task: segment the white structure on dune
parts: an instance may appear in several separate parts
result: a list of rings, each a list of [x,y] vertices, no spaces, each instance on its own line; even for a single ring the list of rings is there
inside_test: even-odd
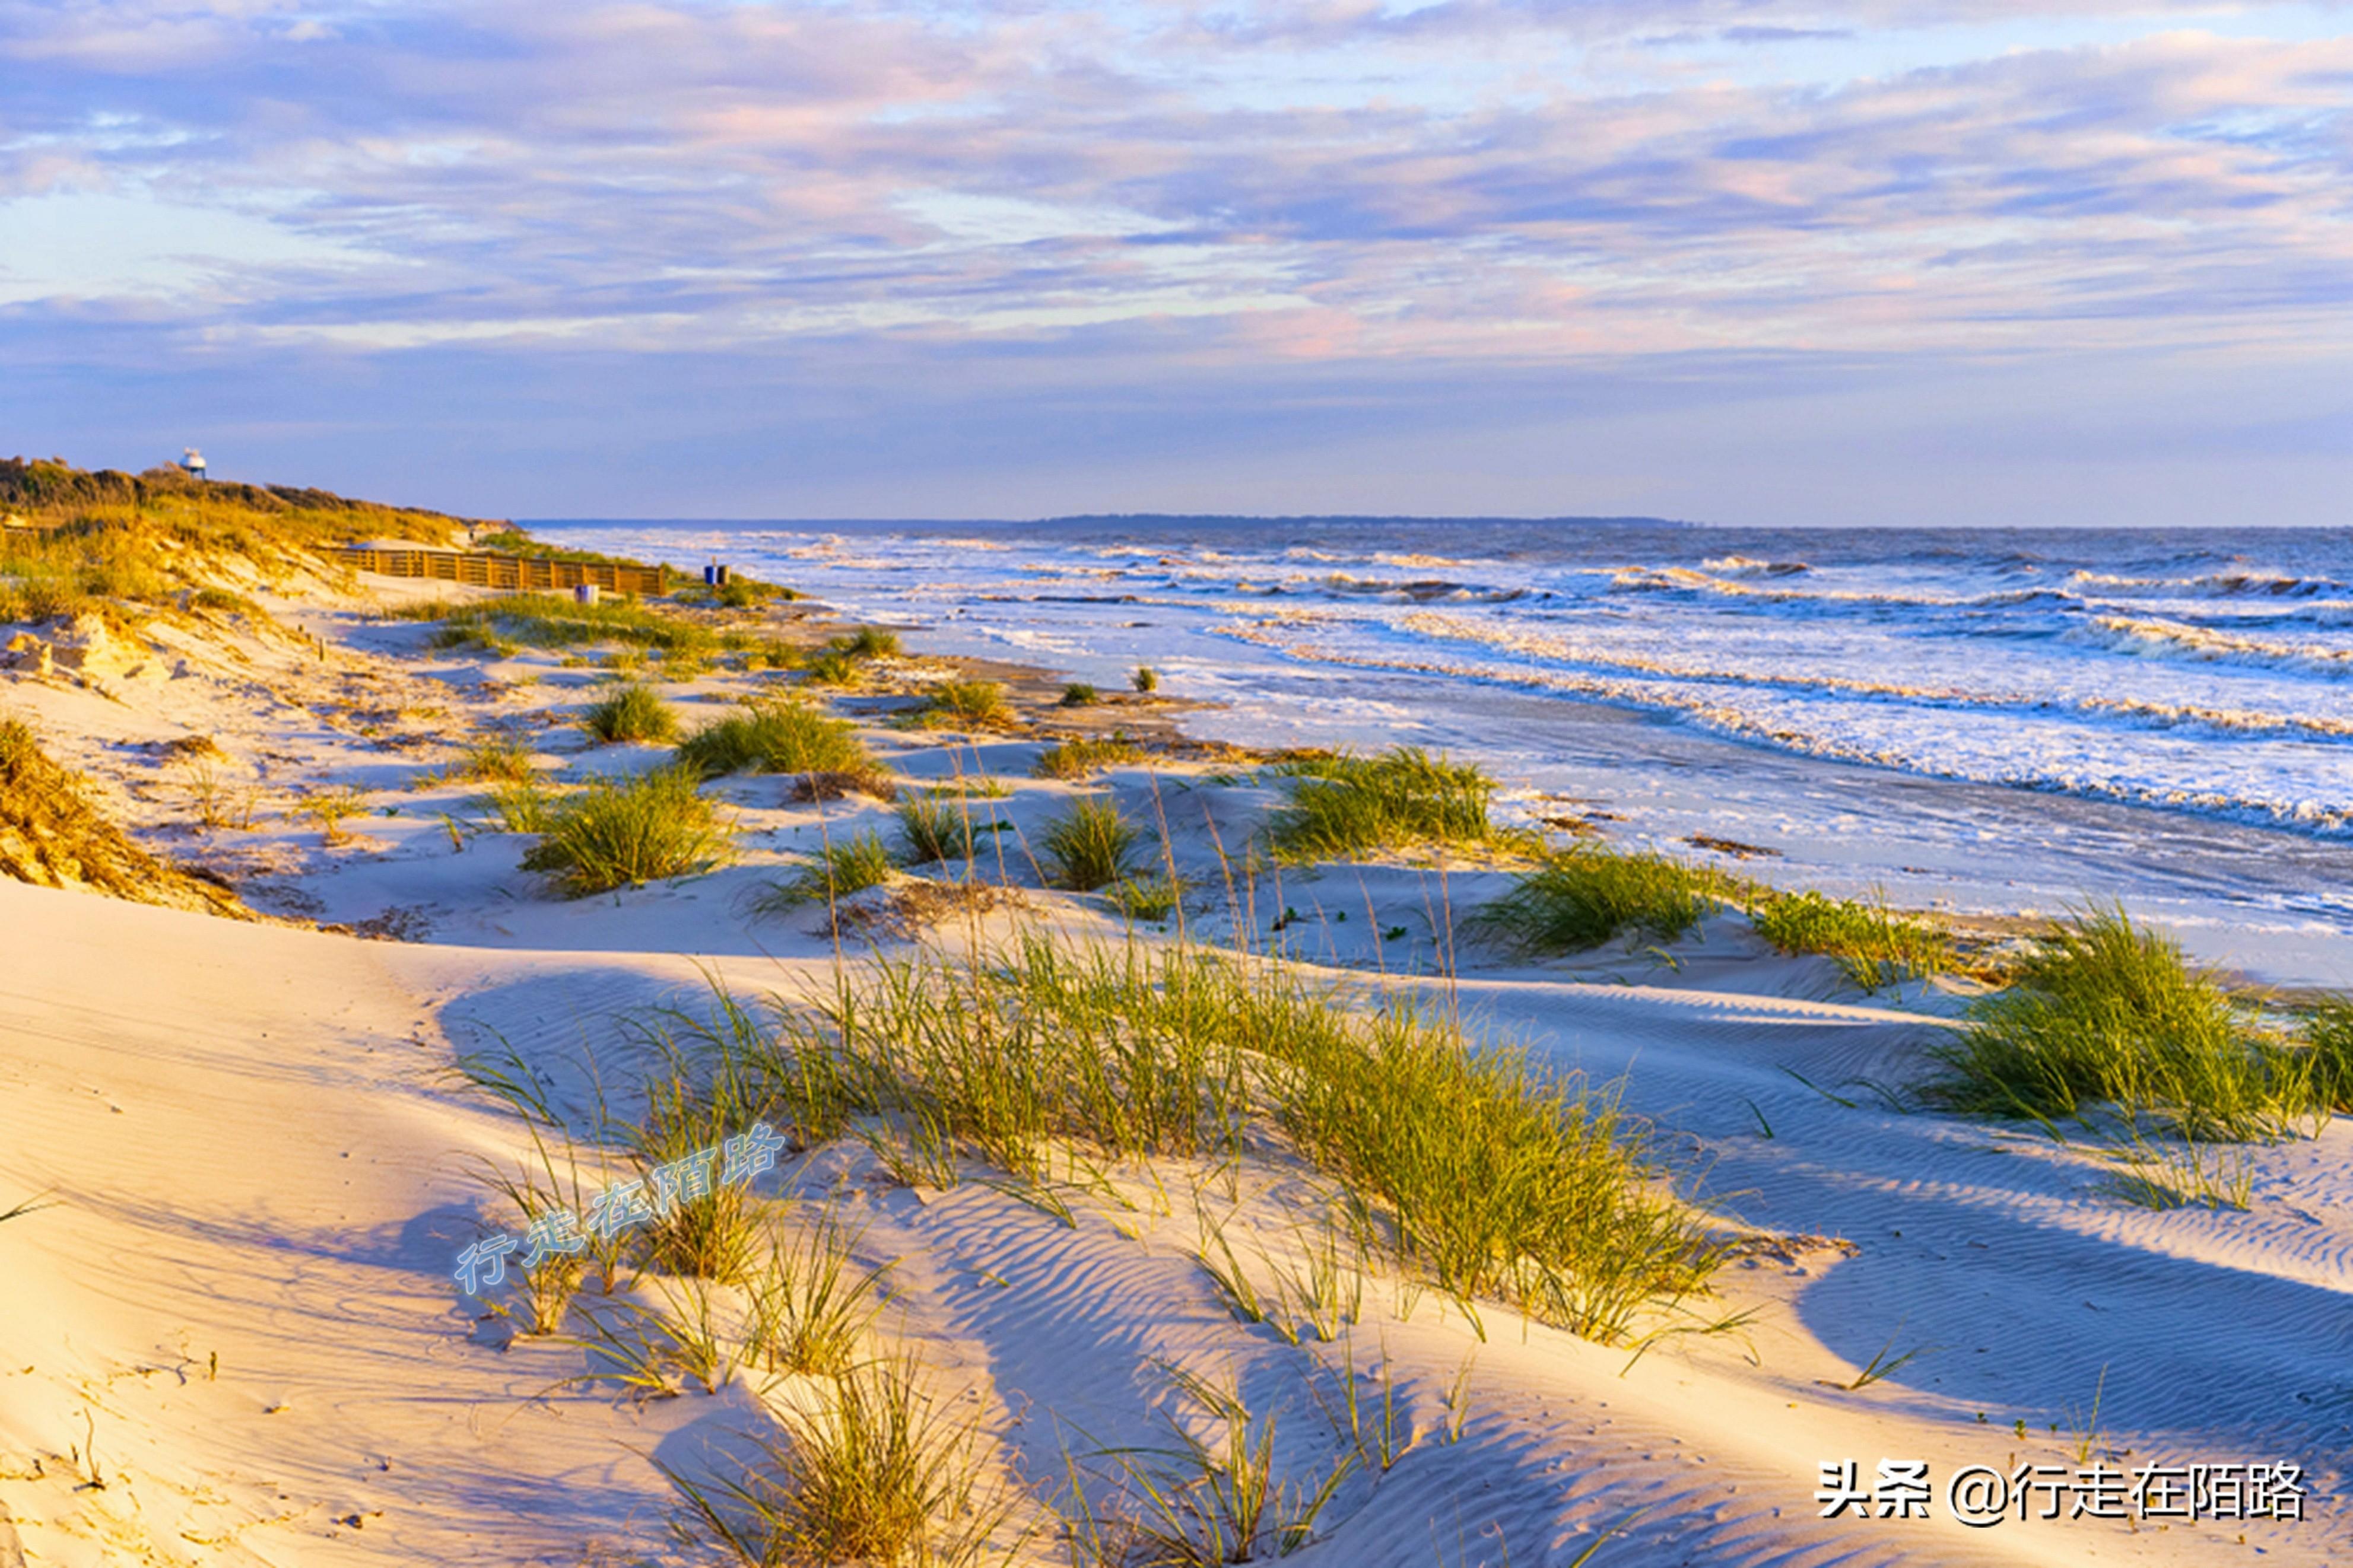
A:
[[[184,448],[184,457],[178,466],[190,475],[201,479],[206,477],[206,463],[200,451],[195,447]]]

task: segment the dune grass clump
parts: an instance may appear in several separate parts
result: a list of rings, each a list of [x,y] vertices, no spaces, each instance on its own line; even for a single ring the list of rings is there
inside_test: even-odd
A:
[[[743,639],[739,650],[741,667],[747,672],[754,673],[765,670],[786,671],[802,668],[812,656],[809,650],[802,646],[770,637],[750,637]]]
[[[832,717],[818,708],[796,702],[754,700],[739,711],[702,729],[680,744],[677,760],[707,778],[749,770],[792,774],[835,773],[881,781],[887,776],[850,721]]]
[[[784,1241],[772,1242],[766,1263],[751,1283],[752,1310],[746,1335],[753,1356],[769,1371],[834,1376],[845,1374],[856,1364],[861,1336],[884,1303],[879,1288],[889,1264],[852,1273],[851,1254],[860,1237],[847,1233],[829,1206],[795,1227]]]
[[[1186,888],[1180,880],[1164,873],[1146,877],[1128,877],[1111,885],[1106,896],[1122,915],[1130,921],[1155,923],[1165,922],[1176,913]]]
[[[1149,695],[1156,691],[1160,684],[1160,677],[1152,667],[1138,667],[1131,675],[1131,685],[1135,691],[1141,694]]]
[[[672,1011],[633,1022],[626,1031],[650,1058],[641,1114],[625,1136],[635,1163],[647,1173],[723,1145],[767,1114],[774,1094],[744,1068],[742,1057],[718,1046],[723,1036]],[[707,1190],[660,1205],[636,1241],[646,1265],[669,1274],[745,1285],[754,1279],[761,1247],[754,1196],[746,1185],[712,1181]]]
[[[701,870],[723,860],[730,849],[730,835],[711,802],[698,793],[694,774],[676,768],[659,768],[628,780],[600,781],[560,799],[549,809],[541,838],[522,858],[522,868],[549,875],[566,896],[580,897]]]
[[[1748,911],[1752,927],[1779,952],[1831,956],[1850,983],[1867,992],[1902,981],[1950,972],[1958,963],[1949,934],[1926,921],[1897,915],[1883,905],[1831,898],[1813,889],[1799,893],[1767,897]]]
[[[870,625],[860,627],[856,632],[833,638],[828,646],[847,658],[859,660],[900,657],[903,652],[901,639],[896,632]]]
[[[496,784],[476,801],[478,807],[488,811],[498,822],[502,832],[534,835],[546,834],[554,818],[560,795],[534,776]]]
[[[973,833],[967,808],[962,802],[926,791],[909,795],[897,805],[898,832],[902,857],[908,865],[922,865],[970,857]]]
[[[1002,683],[977,679],[950,679],[932,689],[923,720],[929,726],[945,728],[984,729],[1000,726],[1009,721],[1012,715]]]
[[[1128,818],[1108,798],[1091,798],[1075,802],[1070,811],[1049,821],[1039,839],[1043,866],[1051,885],[1076,891],[1091,891],[1121,879],[1128,872],[1130,860],[1145,837],[1143,829]]]
[[[1074,738],[1047,747],[1032,766],[1033,776],[1069,781],[1086,778],[1098,769],[1139,762],[1145,754],[1142,749],[1121,735],[1108,738]]]
[[[1623,1338],[1645,1307],[1700,1289],[1717,1255],[1690,1215],[1664,1192],[1645,1137],[1608,1096],[1539,1068],[1524,1054],[1470,1037],[1456,1018],[1395,1008],[1371,1012],[1289,970],[1161,943],[1076,946],[1037,934],[970,966],[934,954],[888,961],[818,1002],[813,1017],[787,1022],[788,1055],[836,1059],[855,1107],[881,1120],[884,1157],[929,1183],[951,1184],[965,1152],[1017,1174],[1035,1175],[1052,1140],[1078,1140],[1116,1157],[1230,1157],[1271,1121],[1320,1169],[1344,1181],[1400,1258],[1451,1292],[1507,1299],[1541,1319],[1603,1341]]]
[[[2304,1035],[2310,1049],[2316,1097],[2335,1112],[2353,1114],[2353,1000],[2339,996],[2324,1001],[2310,1013],[2304,1024]]]
[[[1075,708],[1097,705],[1102,700],[1101,693],[1095,686],[1083,682],[1072,682],[1066,685],[1058,701],[1058,707]]]
[[[812,657],[804,667],[804,679],[807,684],[845,689],[859,687],[864,678],[864,671],[860,661],[838,648],[829,648]]]
[[[676,712],[648,686],[628,681],[589,707],[582,716],[581,726],[598,741],[606,743],[624,742],[663,743],[675,740],[680,730]]]
[[[475,782],[510,784],[526,783],[536,775],[531,746],[519,735],[501,733],[482,736],[469,743],[459,757],[442,770],[441,778],[452,782]]]
[[[357,789],[339,788],[320,791],[303,798],[300,806],[301,815],[319,824],[324,844],[333,846],[347,842],[350,837],[342,825],[348,819],[367,815],[371,808],[365,793]]]
[[[1550,956],[1587,950],[1630,932],[1670,942],[1691,930],[1718,904],[1727,886],[1722,875],[1667,856],[1581,844],[1550,851],[1507,892],[1466,920],[1466,933],[1522,956]]]
[[[1618,1339],[1647,1301],[1694,1290],[1711,1269],[1711,1250],[1682,1210],[1641,1191],[1651,1170],[1642,1133],[1622,1116],[1615,1099],[1546,1072],[1520,1049],[1493,1046],[1469,1052],[1454,1028],[1400,1011],[1375,1014],[1361,1041],[1312,1031],[1291,1048],[1299,1069],[1282,1091],[1277,1115],[1311,1157],[1360,1192],[1377,1194],[1393,1215],[1402,1252],[1423,1264],[1441,1289],[1461,1296],[1489,1295],[1516,1301],[1535,1316],[1602,1341]]]
[[[776,914],[809,903],[830,904],[857,892],[889,883],[897,872],[889,847],[879,833],[869,829],[839,842],[825,845],[808,864],[788,879],[771,882],[754,903],[755,913]]]
[[[1293,861],[1331,858],[1427,844],[1481,844],[1500,837],[1488,814],[1495,782],[1474,764],[1456,764],[1417,747],[1398,747],[1372,757],[1343,755],[1286,764],[1278,769],[1298,779],[1289,804],[1276,813],[1269,829],[1277,855]]]
[[[810,1568],[833,1563],[922,1564],[928,1568],[970,1568],[1003,1558],[987,1539],[1008,1513],[1010,1501],[985,1484],[984,1444],[972,1419],[955,1417],[926,1391],[920,1363],[904,1352],[864,1362],[827,1382],[821,1413],[792,1419],[789,1429],[754,1439],[755,1452],[736,1473],[701,1480],[660,1466],[684,1496],[702,1531],[752,1568]]]
[[[2325,1112],[2338,1091],[2338,1043],[2328,1023],[2302,1042],[2271,1025],[2208,976],[2190,970],[2177,941],[2132,921],[2121,907],[2106,905],[2054,925],[2021,965],[2015,985],[1974,1005],[1963,1041],[1935,1050],[1948,1075],[1932,1088],[1935,1097],[1954,1109],[1979,1114],[2038,1119],[2086,1118],[2094,1108],[2108,1107],[2132,1126],[2146,1122],[2199,1142],[2285,1137],[2301,1118]]]

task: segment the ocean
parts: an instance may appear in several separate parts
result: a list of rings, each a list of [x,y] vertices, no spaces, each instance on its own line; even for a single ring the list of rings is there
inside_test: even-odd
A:
[[[852,616],[912,626],[921,649],[1021,659],[1105,686],[1151,664],[1168,694],[1220,705],[1190,720],[1194,731],[1249,743],[1372,746],[1404,741],[1479,759],[1515,787],[1507,808],[1530,815],[1593,814],[1620,840],[1691,853],[1694,834],[1757,847],[1744,868],[1767,879],[1970,910],[2042,913],[2112,897],[2173,922],[2195,950],[2281,982],[2344,983],[2353,967],[2353,534],[2309,531],[1745,530],[1620,521],[1151,518],[1026,522],[533,522],[543,538],[696,568],[712,558],[808,592]]]

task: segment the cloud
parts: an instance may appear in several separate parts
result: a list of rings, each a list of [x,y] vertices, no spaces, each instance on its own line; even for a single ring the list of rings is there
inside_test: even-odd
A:
[[[534,363],[572,354],[765,355],[825,344],[836,367],[999,353],[1098,396],[1107,362],[1135,376],[1316,364],[1369,378],[1442,363],[1448,375],[1685,355],[2056,355],[2184,347],[2258,354],[2340,336],[2353,276],[2353,39],[2303,5],[2240,13],[2228,35],[2177,28],[2177,6],[2125,1],[1911,0],[1360,3],[817,6],[675,0],[519,0],[495,8],[412,1],[0,4],[0,305],[18,345],[111,342],[92,322],[136,318],[146,354],[316,353],[347,359],[448,351]]]

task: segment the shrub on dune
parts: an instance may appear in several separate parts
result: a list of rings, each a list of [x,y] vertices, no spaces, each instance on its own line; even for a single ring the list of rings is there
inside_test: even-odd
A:
[[[598,781],[550,806],[543,837],[522,858],[522,868],[548,874],[567,896],[579,897],[702,870],[725,858],[730,838],[712,803],[699,794],[693,773],[663,767],[625,781]]]
[[[1131,877],[1113,884],[1107,894],[1113,907],[1131,921],[1163,922],[1176,914],[1186,889],[1184,882],[1164,873],[1147,877]]]
[[[443,630],[434,639],[438,646],[491,645],[560,648],[611,642],[637,647],[708,651],[724,640],[692,620],[625,598],[605,598],[593,605],[581,605],[566,595],[521,592],[468,605],[437,601],[408,604],[385,613],[394,619],[441,622]]]

